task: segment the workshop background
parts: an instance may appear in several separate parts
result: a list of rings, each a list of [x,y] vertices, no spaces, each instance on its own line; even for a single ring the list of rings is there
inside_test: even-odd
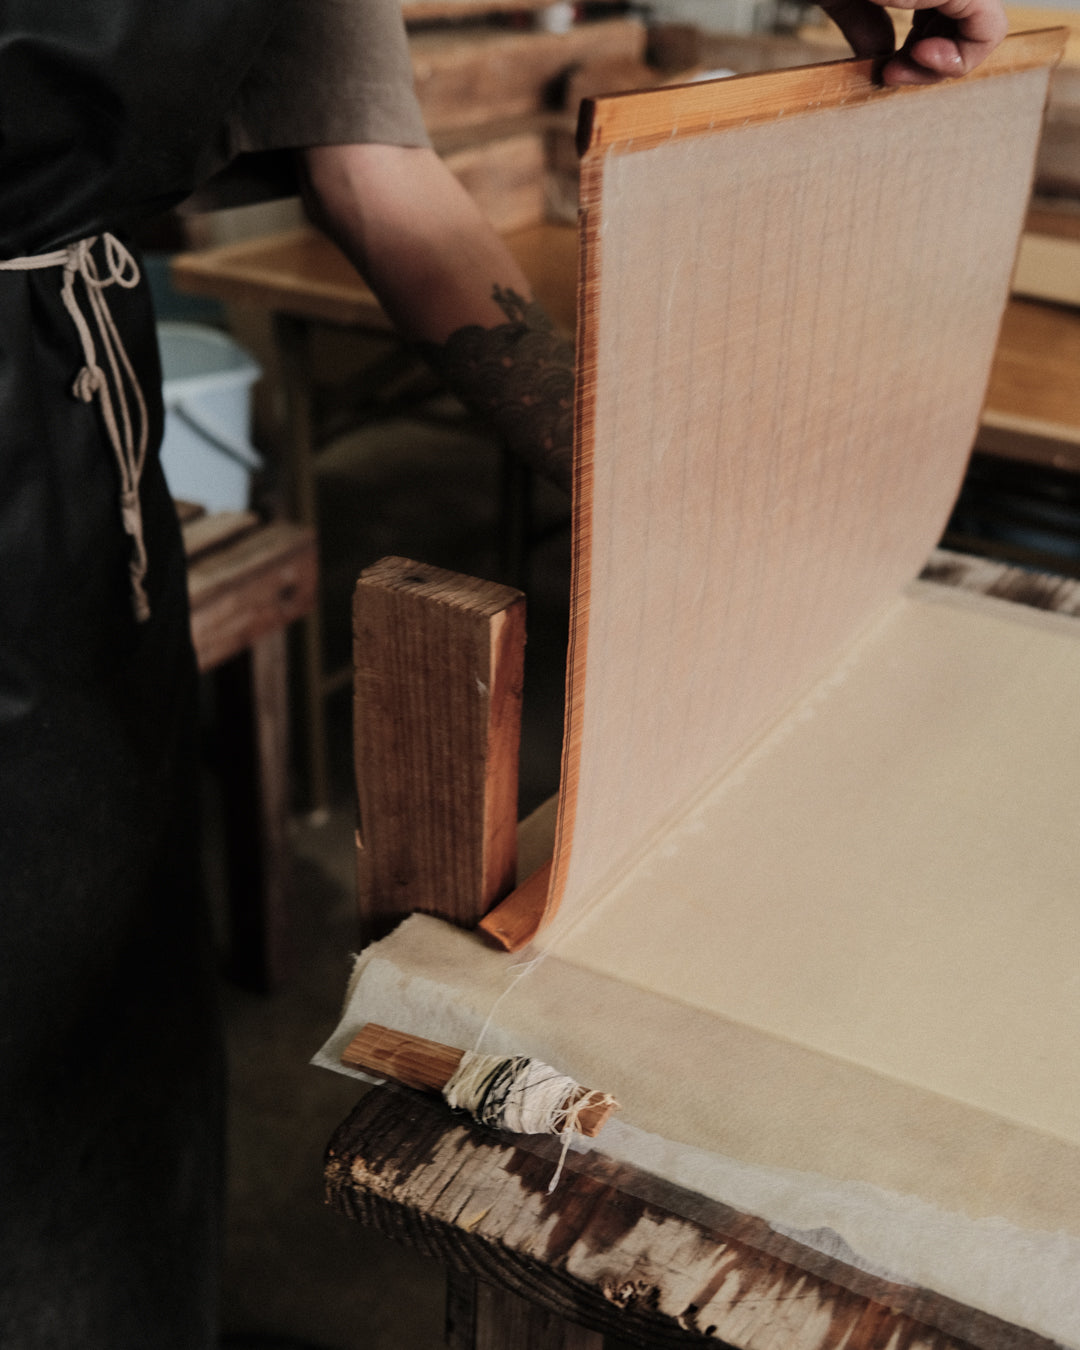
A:
[[[357,937],[350,689],[340,677],[325,698],[324,761],[312,755],[311,682],[304,683],[304,633],[292,632],[290,697],[293,756],[285,976],[269,994],[223,979],[222,996],[230,1056],[230,1186],[223,1294],[225,1344],[269,1350],[417,1350],[442,1342],[443,1284],[440,1269],[328,1210],[322,1203],[321,1156],[331,1133],[358,1098],[358,1083],[310,1068],[307,1061],[336,1021]],[[319,330],[319,368],[334,375],[315,401],[314,514],[320,557],[320,662],[325,672],[340,671],[350,661],[350,595],[358,571],[386,554],[399,554],[460,572],[520,584],[528,598],[528,635],[520,806],[526,812],[557,789],[569,586],[569,505],[557,490],[508,465],[501,447],[386,338],[331,325]],[[456,20],[448,0],[409,20],[418,90],[437,146],[504,232],[572,225],[576,206],[574,111],[581,96],[729,71],[799,64],[847,53],[837,33],[796,0],[662,0],[645,15],[612,2]],[[1036,224],[1060,246],[1040,273],[1042,315],[1053,324],[1052,345],[1031,354],[1048,406],[988,420],[950,531],[952,544],[1080,576],[1080,27],[1080,11],[1067,9],[1016,13],[1017,27],[1062,19],[1075,28],[1066,63],[1057,75],[1036,186]],[[295,495],[294,434],[272,308],[257,293],[183,282],[172,270],[177,253],[209,258],[306,228],[295,198],[155,222],[144,238],[161,317],[222,332],[262,370],[234,436],[259,454],[241,468],[241,492],[263,517],[304,515]],[[225,753],[208,684],[205,741],[208,878],[220,912],[224,964],[226,928],[220,759]],[[1012,375],[1021,400],[1035,379],[1022,371]],[[553,287],[572,300],[572,273]],[[253,369],[236,377],[247,400]],[[198,483],[180,494],[199,500]]]

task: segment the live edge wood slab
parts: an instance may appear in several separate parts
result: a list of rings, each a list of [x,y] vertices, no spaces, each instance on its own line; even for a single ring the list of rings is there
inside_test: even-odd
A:
[[[450,1118],[444,1106],[404,1089],[378,1088],[367,1095],[333,1136],[326,1159],[327,1196],[334,1208],[458,1272],[505,1290],[568,1321],[626,1341],[655,1347],[717,1342],[750,1350],[769,1345],[788,1350],[957,1350],[974,1345],[987,1350],[1049,1350],[1052,1342],[946,1299],[869,1275],[772,1231],[764,1222],[594,1154],[569,1156],[559,1186],[547,1194],[559,1147],[554,1141],[497,1136],[460,1117]]]

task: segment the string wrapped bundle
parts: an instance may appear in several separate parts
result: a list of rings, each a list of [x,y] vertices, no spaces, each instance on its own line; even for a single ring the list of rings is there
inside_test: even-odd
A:
[[[610,1093],[587,1089],[544,1062],[523,1056],[498,1056],[460,1050],[369,1023],[353,1038],[342,1055],[343,1065],[390,1078],[412,1088],[440,1092],[451,1108],[464,1111],[484,1127],[530,1135],[557,1135],[563,1138],[563,1151],[549,1190],[556,1186],[574,1134],[594,1137],[618,1105]]]

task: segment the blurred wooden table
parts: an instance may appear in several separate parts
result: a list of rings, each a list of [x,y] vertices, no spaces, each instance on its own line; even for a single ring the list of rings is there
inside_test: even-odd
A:
[[[377,300],[335,245],[311,227],[176,257],[173,263],[173,283],[179,291],[254,306],[270,314],[287,404],[286,474],[291,515],[301,524],[317,529],[315,468],[319,447],[315,397],[324,373],[319,340],[327,328],[358,332],[388,342],[386,364],[369,369],[365,396],[353,404],[357,423],[403,411],[413,394],[383,397],[381,383],[391,384],[402,372],[401,347]],[[535,224],[503,235],[554,323],[572,333],[576,300],[576,229],[567,225]],[[327,673],[324,669],[321,622],[316,605],[305,620],[305,680],[307,692],[308,774],[311,803],[316,810],[327,806],[329,794],[324,698],[350,681],[349,671]]]
[[[1004,317],[978,440],[979,450],[1080,473],[1080,201],[1051,204],[1035,204],[1029,214],[1014,280],[1014,293]]]

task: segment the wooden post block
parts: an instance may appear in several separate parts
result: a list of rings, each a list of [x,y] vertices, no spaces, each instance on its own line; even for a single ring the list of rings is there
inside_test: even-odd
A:
[[[363,572],[354,600],[355,758],[361,822],[361,917],[372,936],[417,909],[471,926],[513,886],[516,867],[517,772],[525,630],[524,595],[508,587],[466,577],[399,558],[386,558]]]

